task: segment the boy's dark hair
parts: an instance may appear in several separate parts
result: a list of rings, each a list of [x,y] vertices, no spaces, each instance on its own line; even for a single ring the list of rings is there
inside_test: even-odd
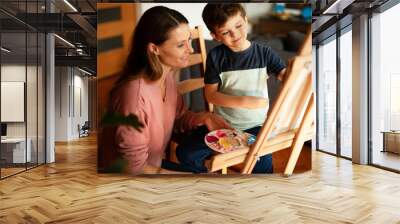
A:
[[[208,29],[213,33],[215,33],[215,29],[216,29],[222,26],[227,22],[228,18],[234,16],[238,13],[240,13],[243,18],[247,15],[244,9],[241,4],[238,3],[234,4],[220,4],[208,3],[203,10],[202,15],[203,20],[205,23]]]

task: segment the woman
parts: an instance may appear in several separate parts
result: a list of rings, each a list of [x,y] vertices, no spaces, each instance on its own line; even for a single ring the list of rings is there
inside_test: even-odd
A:
[[[113,159],[121,158],[127,162],[127,172],[132,174],[151,173],[171,173],[161,168],[162,158],[174,130],[188,131],[205,124],[211,130],[230,127],[222,118],[210,113],[194,113],[187,110],[184,105],[182,97],[178,94],[175,82],[174,75],[181,68],[188,66],[189,55],[192,51],[190,32],[187,19],[183,15],[176,11],[165,7],[157,6],[146,11],[139,20],[134,32],[131,51],[128,57],[124,72],[111,93],[109,111],[119,113],[123,115],[135,114],[144,125],[140,132],[126,125],[119,125],[111,131],[115,137],[112,144]]]

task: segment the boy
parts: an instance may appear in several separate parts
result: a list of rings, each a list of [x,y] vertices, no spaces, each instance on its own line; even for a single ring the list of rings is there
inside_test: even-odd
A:
[[[278,79],[282,81],[286,70],[283,62],[280,57],[269,48],[247,40],[247,28],[248,24],[245,9],[239,4],[211,4],[206,5],[202,14],[203,19],[213,38],[222,44],[212,49],[209,53],[207,59],[207,66],[205,74],[205,95],[208,102],[214,104],[214,112],[222,116],[230,123],[232,127],[252,134],[257,135],[266,118],[269,104],[267,84],[268,74],[276,74]],[[203,165],[204,160],[212,154],[211,149],[202,146],[202,143],[191,140],[191,147],[188,143],[177,148],[177,156],[181,163],[188,167],[192,167],[194,172],[203,172],[205,168]],[[253,170],[253,173],[272,173],[272,155],[264,155],[257,163]],[[197,140],[202,142],[202,137]]]

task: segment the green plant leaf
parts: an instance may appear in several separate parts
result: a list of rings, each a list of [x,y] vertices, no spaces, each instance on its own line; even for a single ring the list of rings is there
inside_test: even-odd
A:
[[[112,163],[109,167],[105,168],[103,172],[106,173],[121,173],[125,170],[128,165],[128,161],[125,160],[121,158],[118,158],[117,160]]]
[[[127,116],[122,115],[118,113],[106,113],[103,117],[101,124],[104,126],[113,126],[124,125],[128,125],[134,128],[139,131],[141,131],[141,129],[143,126],[143,124],[139,121],[138,117],[134,114],[130,114]]]

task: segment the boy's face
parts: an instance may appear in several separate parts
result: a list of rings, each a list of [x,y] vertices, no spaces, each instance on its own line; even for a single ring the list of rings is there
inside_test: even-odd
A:
[[[214,33],[211,33],[212,37],[216,40],[224,44],[234,51],[241,51],[246,46],[247,40],[247,18],[241,16],[240,11],[234,16],[228,18],[224,25],[215,29]]]

